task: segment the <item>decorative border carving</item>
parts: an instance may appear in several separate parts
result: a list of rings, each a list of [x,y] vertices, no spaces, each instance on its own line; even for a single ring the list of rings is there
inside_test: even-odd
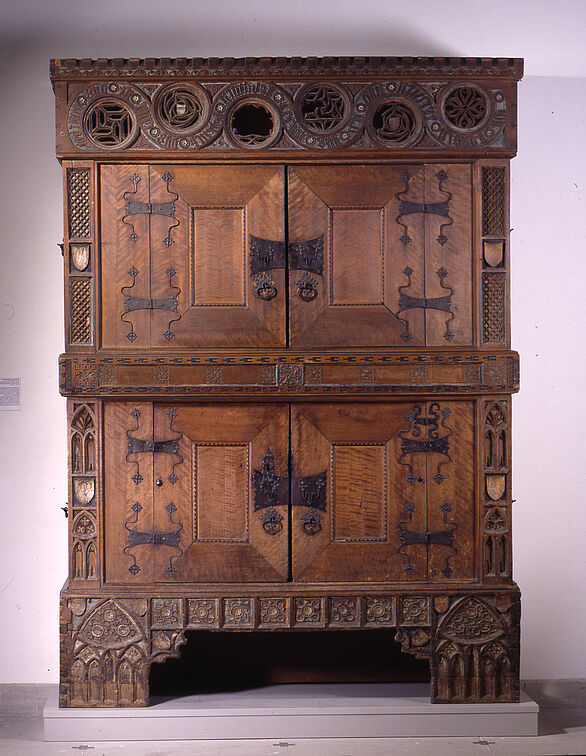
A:
[[[408,354],[398,353],[375,354],[301,356],[292,354],[259,355],[251,353],[236,353],[228,357],[210,354],[198,356],[180,355],[156,356],[147,353],[141,354],[88,357],[68,354],[60,356],[60,390],[63,395],[98,396],[147,395],[183,396],[215,393],[225,395],[274,394],[365,394],[462,393],[467,394],[510,393],[518,390],[519,377],[517,353],[500,354],[471,352],[453,354],[412,352]],[[249,378],[230,379],[230,371],[239,366],[252,366]],[[433,367],[448,368],[454,377],[438,379]],[[127,376],[132,370],[134,380],[120,379],[117,368],[123,368]],[[336,378],[328,377],[327,367],[336,365]],[[186,368],[190,369],[190,381],[186,382]]]
[[[523,74],[523,60],[518,58],[424,57],[353,56],[349,57],[301,57],[191,58],[71,59],[51,59],[50,72],[53,80],[124,77],[133,78],[165,76],[171,78],[235,77],[244,75],[341,76],[400,75],[407,76],[487,76],[519,80]]]
[[[92,167],[88,166],[65,168],[65,177],[67,206],[65,236],[62,250],[65,262],[66,342],[77,347],[91,347],[94,340],[93,273],[93,202]]]
[[[484,474],[484,483],[482,495],[482,568],[484,578],[490,580],[511,578],[511,513],[512,495],[510,481],[510,462],[511,428],[507,400],[484,402],[483,444]]]
[[[74,585],[82,581],[96,581],[99,573],[98,502],[97,484],[99,479],[98,470],[99,459],[98,448],[99,441],[98,436],[99,428],[95,403],[72,403],[69,408],[69,452],[70,474],[68,513],[70,525],[70,547],[69,551],[70,579]]]
[[[287,629],[395,628],[395,638],[405,652],[430,661],[432,675],[431,692],[433,702],[517,701],[519,694],[519,632],[520,604],[518,588],[514,587],[506,590],[426,594],[412,593],[339,595],[300,594],[274,597],[232,596],[130,598],[83,596],[63,591],[61,606],[61,706],[143,706],[148,704],[148,674],[151,663],[178,656],[187,630],[232,628],[268,630]]]

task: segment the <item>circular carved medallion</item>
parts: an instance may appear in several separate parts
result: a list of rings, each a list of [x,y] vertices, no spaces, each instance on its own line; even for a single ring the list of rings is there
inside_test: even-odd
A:
[[[176,133],[191,133],[200,129],[207,118],[209,110],[209,101],[203,89],[189,85],[182,85],[178,86],[172,85],[161,90],[157,95],[154,102],[154,110],[156,119],[160,126]]]
[[[104,97],[92,104],[86,111],[83,123],[85,132],[89,140],[101,149],[119,149],[128,146],[133,140],[136,134],[136,123],[133,115],[127,106],[121,101]]]
[[[451,126],[462,131],[469,131],[477,129],[484,125],[489,115],[489,102],[483,91],[474,86],[468,85],[464,86],[458,86],[450,90],[442,100],[442,115]]]
[[[302,89],[295,99],[298,118],[309,131],[319,134],[331,133],[342,127],[348,118],[350,107],[350,102],[348,96],[340,87],[329,84],[314,84]]]
[[[276,140],[280,131],[280,120],[276,109],[266,101],[259,98],[248,98],[234,104],[226,119],[228,135],[236,146],[252,149],[259,149],[271,146]]]

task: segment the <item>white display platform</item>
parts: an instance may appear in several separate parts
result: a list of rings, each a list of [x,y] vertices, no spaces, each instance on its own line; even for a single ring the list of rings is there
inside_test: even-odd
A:
[[[44,741],[169,740],[193,740],[337,738],[462,736],[536,736],[539,706],[523,692],[519,704],[430,704],[428,684],[291,684],[276,685],[236,692],[193,695],[156,702],[147,708],[119,709],[58,708],[57,689],[51,692],[44,710]]]

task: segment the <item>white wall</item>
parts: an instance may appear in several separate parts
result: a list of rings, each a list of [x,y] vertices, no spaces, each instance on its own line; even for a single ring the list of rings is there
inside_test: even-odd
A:
[[[66,524],[60,509],[66,498],[65,401],[58,396],[57,355],[62,349],[61,259],[56,243],[62,239],[60,170],[54,156],[53,98],[47,74],[49,57],[241,56],[250,55],[465,55],[526,57],[526,77],[519,87],[519,157],[513,161],[512,242],[513,345],[522,355],[522,391],[515,400],[514,477],[515,576],[523,591],[522,670],[523,678],[586,678],[584,578],[584,452],[580,437],[585,409],[580,392],[584,370],[584,280],[581,248],[584,177],[584,32],[586,4],[581,0],[459,0],[452,2],[369,0],[88,0],[19,0],[2,9],[0,24],[1,71],[0,130],[2,149],[0,215],[0,377],[22,377],[22,412],[0,412],[0,682],[55,682],[58,675],[58,593],[66,574]]]

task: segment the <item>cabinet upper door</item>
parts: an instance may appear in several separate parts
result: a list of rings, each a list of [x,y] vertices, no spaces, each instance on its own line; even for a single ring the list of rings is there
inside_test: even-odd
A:
[[[289,168],[288,183],[288,228],[290,312],[290,344],[295,347],[428,346],[472,343],[471,169],[469,165],[365,165],[361,166],[321,166]]]
[[[106,348],[193,347],[272,347],[285,345],[284,196],[284,169],[280,166],[164,166],[121,166],[101,167],[101,202],[102,346]],[[262,267],[257,271],[249,249],[258,249]],[[262,278],[262,271],[270,269],[269,281]]]
[[[299,348],[471,345],[472,341],[472,205],[470,164],[414,165],[300,166],[288,169],[287,181],[284,166],[126,165],[101,166],[101,304],[102,346],[106,348],[236,348],[285,346],[287,309],[289,322],[289,345]]]

